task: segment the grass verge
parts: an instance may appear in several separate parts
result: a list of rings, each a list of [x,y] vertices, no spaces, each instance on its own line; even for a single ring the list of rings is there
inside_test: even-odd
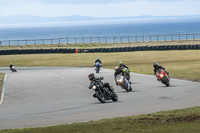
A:
[[[58,67],[62,66],[67,67],[92,67],[94,62],[98,56],[103,61],[103,66],[110,69],[114,69],[116,65],[117,66],[119,61],[123,61],[123,63],[129,66],[132,72],[153,75],[153,62],[157,62],[161,65],[165,67],[169,72],[171,77],[191,80],[194,81],[200,81],[200,73],[199,69],[200,63],[200,54],[199,50],[186,50],[180,51],[174,50],[176,51],[140,51],[136,52],[106,53],[81,53],[75,54],[77,53],[71,54],[42,54],[20,55],[0,55],[0,63],[1,61],[0,67],[8,67],[9,63],[13,64],[17,67],[42,67],[40,66],[53,67],[51,66]]]
[[[193,107],[191,108],[168,111],[164,111],[156,113],[144,115],[134,116],[128,117],[124,117],[109,119],[104,119],[97,121],[93,121],[81,123],[77,123],[47,127],[29,128],[20,129],[8,130],[4,130],[0,131],[2,133],[53,133],[57,132],[62,133],[100,133],[98,132],[105,133],[113,133],[111,132],[120,133],[174,133],[196,133],[200,131],[200,107]]]
[[[59,48],[83,48],[81,49],[88,48],[104,48],[121,47],[128,47],[141,46],[145,46],[168,45],[191,45],[200,44],[200,40],[189,40],[185,41],[160,41],[142,42],[138,42],[120,43],[94,43],[88,44],[90,43],[80,44],[82,43],[74,44],[42,44],[22,45],[18,45],[2,46],[1,45],[0,50],[17,49],[48,49],[54,48],[52,49]]]
[[[6,75],[4,73],[0,73],[0,99],[1,101],[2,90],[4,77]]]

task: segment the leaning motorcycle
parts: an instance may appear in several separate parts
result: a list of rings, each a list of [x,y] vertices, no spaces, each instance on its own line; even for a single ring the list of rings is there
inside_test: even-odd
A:
[[[111,89],[108,88],[103,86],[103,82],[100,80],[104,80],[103,79],[102,77],[98,79],[92,83],[92,88],[95,92],[95,95],[98,100],[102,103],[104,103],[108,100],[110,100],[117,101],[118,99],[118,97],[116,93],[115,94],[114,89],[111,85]]]
[[[157,76],[155,77],[159,78],[157,79],[167,86],[170,86],[170,82],[169,84],[170,79],[166,72],[162,69],[158,69],[157,72]]]
[[[95,65],[96,74],[97,73],[99,73],[101,65],[101,63],[100,62],[96,62]]]
[[[13,73],[18,71],[16,69],[14,65],[13,67],[12,65],[11,70]]]
[[[120,74],[119,73],[116,77],[117,82],[119,86],[123,89],[124,89],[128,92],[132,91],[131,83],[123,76]]]

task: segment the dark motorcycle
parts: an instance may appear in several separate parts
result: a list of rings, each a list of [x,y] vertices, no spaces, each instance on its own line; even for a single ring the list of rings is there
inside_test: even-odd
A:
[[[101,63],[100,62],[96,62],[95,67],[96,73],[99,73],[101,65]]]
[[[18,71],[16,69],[15,66],[12,66],[10,70],[11,70],[13,73]]]
[[[104,87],[103,82],[100,80],[103,80],[103,77],[99,77],[101,78],[97,78],[94,82],[93,80],[92,87],[92,88],[95,92],[95,94],[94,94],[97,99],[102,103],[104,103],[108,100],[118,101],[116,100],[118,100],[118,96],[117,95],[114,91],[114,89],[111,85],[110,89],[111,88],[110,90],[108,87]]]
[[[131,83],[123,76],[120,74],[116,76],[117,82],[119,86],[123,89],[124,89],[128,92],[132,91]]]
[[[157,76],[156,76],[159,81],[160,81],[167,86],[170,86],[170,82],[169,84],[170,79],[166,72],[162,69],[158,69],[157,72]]]

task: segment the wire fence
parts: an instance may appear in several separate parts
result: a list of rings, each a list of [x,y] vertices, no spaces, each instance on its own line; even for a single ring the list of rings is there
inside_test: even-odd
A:
[[[121,43],[146,42],[151,42],[170,41],[189,41],[194,40],[192,41],[199,40],[200,40],[200,34],[169,34],[167,35],[155,35],[137,36],[131,36],[113,37],[72,37],[60,38],[42,39],[35,39],[17,40],[0,40],[0,46],[22,45],[43,45],[52,44],[50,45],[57,44],[57,45],[64,44],[74,44],[72,45],[81,44],[112,44]]]

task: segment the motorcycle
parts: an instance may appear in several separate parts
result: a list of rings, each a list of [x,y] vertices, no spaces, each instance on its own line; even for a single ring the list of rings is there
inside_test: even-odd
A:
[[[16,69],[15,66],[12,66],[10,70],[11,70],[13,73],[18,71]]]
[[[119,86],[123,89],[124,89],[128,92],[132,91],[131,83],[123,76],[120,74],[116,76],[117,82]]]
[[[157,76],[155,77],[159,78],[157,79],[167,86],[170,86],[170,82],[169,84],[170,79],[166,72],[162,69],[158,69],[157,74]]]
[[[116,100],[118,100],[118,96],[117,95],[114,91],[114,88],[112,86],[110,87],[111,89],[108,88],[103,86],[103,82],[100,80],[103,80],[103,77],[97,79],[95,79],[97,80],[92,83],[92,88],[95,92],[95,94],[94,94],[97,99],[102,103],[104,103],[108,100],[118,101]]]
[[[101,65],[101,63],[100,62],[96,62],[95,67],[96,73],[99,73]]]

